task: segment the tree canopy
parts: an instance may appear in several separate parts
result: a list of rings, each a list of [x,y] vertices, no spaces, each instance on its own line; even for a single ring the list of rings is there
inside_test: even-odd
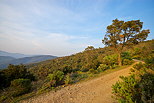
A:
[[[143,24],[144,23],[139,20],[135,20],[127,21],[126,22],[121,20],[120,20],[117,19],[113,20],[111,25],[107,26],[107,31],[105,36],[103,40],[101,41],[107,46],[109,46],[114,48],[119,55],[118,60],[120,66],[121,64],[121,55],[122,51],[125,46],[129,46],[133,44],[137,44],[142,41],[146,40],[147,37],[150,32],[150,30],[149,29],[145,30],[142,30]]]

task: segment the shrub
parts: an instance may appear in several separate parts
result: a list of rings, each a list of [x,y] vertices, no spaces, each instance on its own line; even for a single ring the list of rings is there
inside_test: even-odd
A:
[[[110,55],[106,56],[103,58],[103,62],[101,63],[111,66],[115,64],[117,65],[118,64],[117,60],[118,62],[118,56],[116,55]]]
[[[123,60],[125,59],[132,60],[132,58],[130,54],[130,52],[123,52],[122,51],[121,56]]]
[[[129,65],[133,63],[132,58],[130,54],[130,52],[122,52],[121,56],[122,58],[122,64],[125,65]]]
[[[96,74],[97,72],[97,70],[91,69],[89,69],[89,73]]]
[[[132,75],[128,77],[120,77],[122,80],[122,82],[118,82],[114,85],[112,87],[113,93],[116,97],[117,100],[121,103],[136,103],[134,102],[140,103],[136,100],[138,97],[138,93],[137,89],[138,90],[137,88],[138,82],[135,78],[135,75]]]
[[[88,77],[88,74],[84,72],[78,72],[80,73],[77,72],[75,73],[71,73],[70,75],[71,83],[74,83],[79,81],[80,80]]]
[[[7,69],[5,69],[1,71],[0,72],[0,82],[1,80],[0,88],[4,88],[9,87],[12,80],[21,78],[33,80],[36,78],[32,75],[34,74],[32,74],[27,70],[26,66],[22,65],[12,65],[10,64]]]
[[[113,93],[116,97],[117,100],[121,103],[154,103],[154,72],[152,68],[146,68],[153,65],[152,64],[151,60],[148,65],[146,64],[141,63],[141,62],[135,65],[134,64],[134,69],[132,69],[131,75],[127,77],[121,77],[122,81],[121,82],[117,82],[116,84],[112,86],[113,92]]]
[[[154,56],[152,56],[150,57],[145,59],[146,67],[151,69],[154,70]]]
[[[141,62],[133,66],[134,69],[139,71],[143,70],[143,69],[145,66],[146,65]]]
[[[108,65],[104,64],[100,64],[100,65],[97,69],[98,72],[101,72],[106,70],[110,68]]]
[[[52,74],[49,74],[47,77],[47,78],[49,81],[51,85],[52,86],[56,86],[63,83],[62,82],[62,81],[64,77],[64,73],[61,71],[57,71]]]
[[[141,59],[141,56],[142,52],[141,48],[134,48],[134,50],[132,54],[134,59]]]
[[[123,65],[129,65],[133,63],[133,61],[128,59],[124,59],[122,62]]]
[[[38,89],[37,94],[42,93],[47,90],[52,89],[54,89],[53,84],[54,84],[56,83],[51,83],[53,82],[55,81],[53,81],[51,82],[45,82],[42,86],[43,87],[39,88],[39,91]]]
[[[11,92],[12,96],[18,96],[29,92],[31,88],[31,81],[28,79],[16,79],[12,81],[11,80],[11,84],[10,87],[12,91],[12,94]]]
[[[2,102],[8,98],[5,96],[0,96],[0,102]]]
[[[54,74],[49,74],[47,77],[47,79],[50,81],[47,83],[48,87],[56,86],[56,79],[55,81],[56,78]]]
[[[70,83],[71,83],[71,79],[69,75],[66,75],[64,81],[66,86],[67,85]]]
[[[139,83],[139,87],[141,88],[141,100],[145,103],[154,103],[154,74],[146,73],[142,76],[141,75],[141,79]]]

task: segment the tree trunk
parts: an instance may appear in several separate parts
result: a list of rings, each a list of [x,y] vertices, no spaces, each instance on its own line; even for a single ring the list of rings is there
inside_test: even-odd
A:
[[[122,66],[121,55],[121,53],[118,53],[118,62],[119,66]]]

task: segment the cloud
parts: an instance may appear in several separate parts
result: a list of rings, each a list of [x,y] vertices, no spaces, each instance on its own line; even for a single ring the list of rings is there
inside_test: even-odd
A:
[[[49,0],[25,0],[1,0],[0,3],[0,48],[1,50],[5,50],[11,52],[17,52],[29,54],[50,54],[59,56],[68,55],[79,52],[83,50],[89,45],[96,45],[96,46],[100,45],[101,40],[93,37],[90,33],[96,34],[95,31],[100,29],[97,29],[96,25],[101,25],[98,21],[94,24],[93,18],[94,20],[100,12],[99,11],[96,4],[90,6],[88,2],[84,3],[80,0],[77,2],[78,4],[76,5],[76,2],[72,1],[72,5],[69,0],[67,1],[69,2],[58,2],[55,0],[47,1]],[[92,12],[95,14],[91,15],[91,13]],[[91,24],[90,25],[90,21],[93,21]],[[89,1],[93,3],[93,0]],[[103,6],[106,3],[104,2]],[[99,10],[101,7],[100,5]]]

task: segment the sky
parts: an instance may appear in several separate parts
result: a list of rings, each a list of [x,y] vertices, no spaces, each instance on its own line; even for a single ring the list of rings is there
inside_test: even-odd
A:
[[[83,51],[87,46],[93,46],[96,48],[105,46],[101,43],[103,38],[106,33],[106,27],[112,23],[112,20],[117,19],[126,21],[133,20],[140,20],[144,22],[143,29],[150,29],[150,33],[147,40],[154,39],[154,0],[0,0],[0,50],[16,53],[31,54],[48,54],[58,56],[64,56],[69,55]]]

